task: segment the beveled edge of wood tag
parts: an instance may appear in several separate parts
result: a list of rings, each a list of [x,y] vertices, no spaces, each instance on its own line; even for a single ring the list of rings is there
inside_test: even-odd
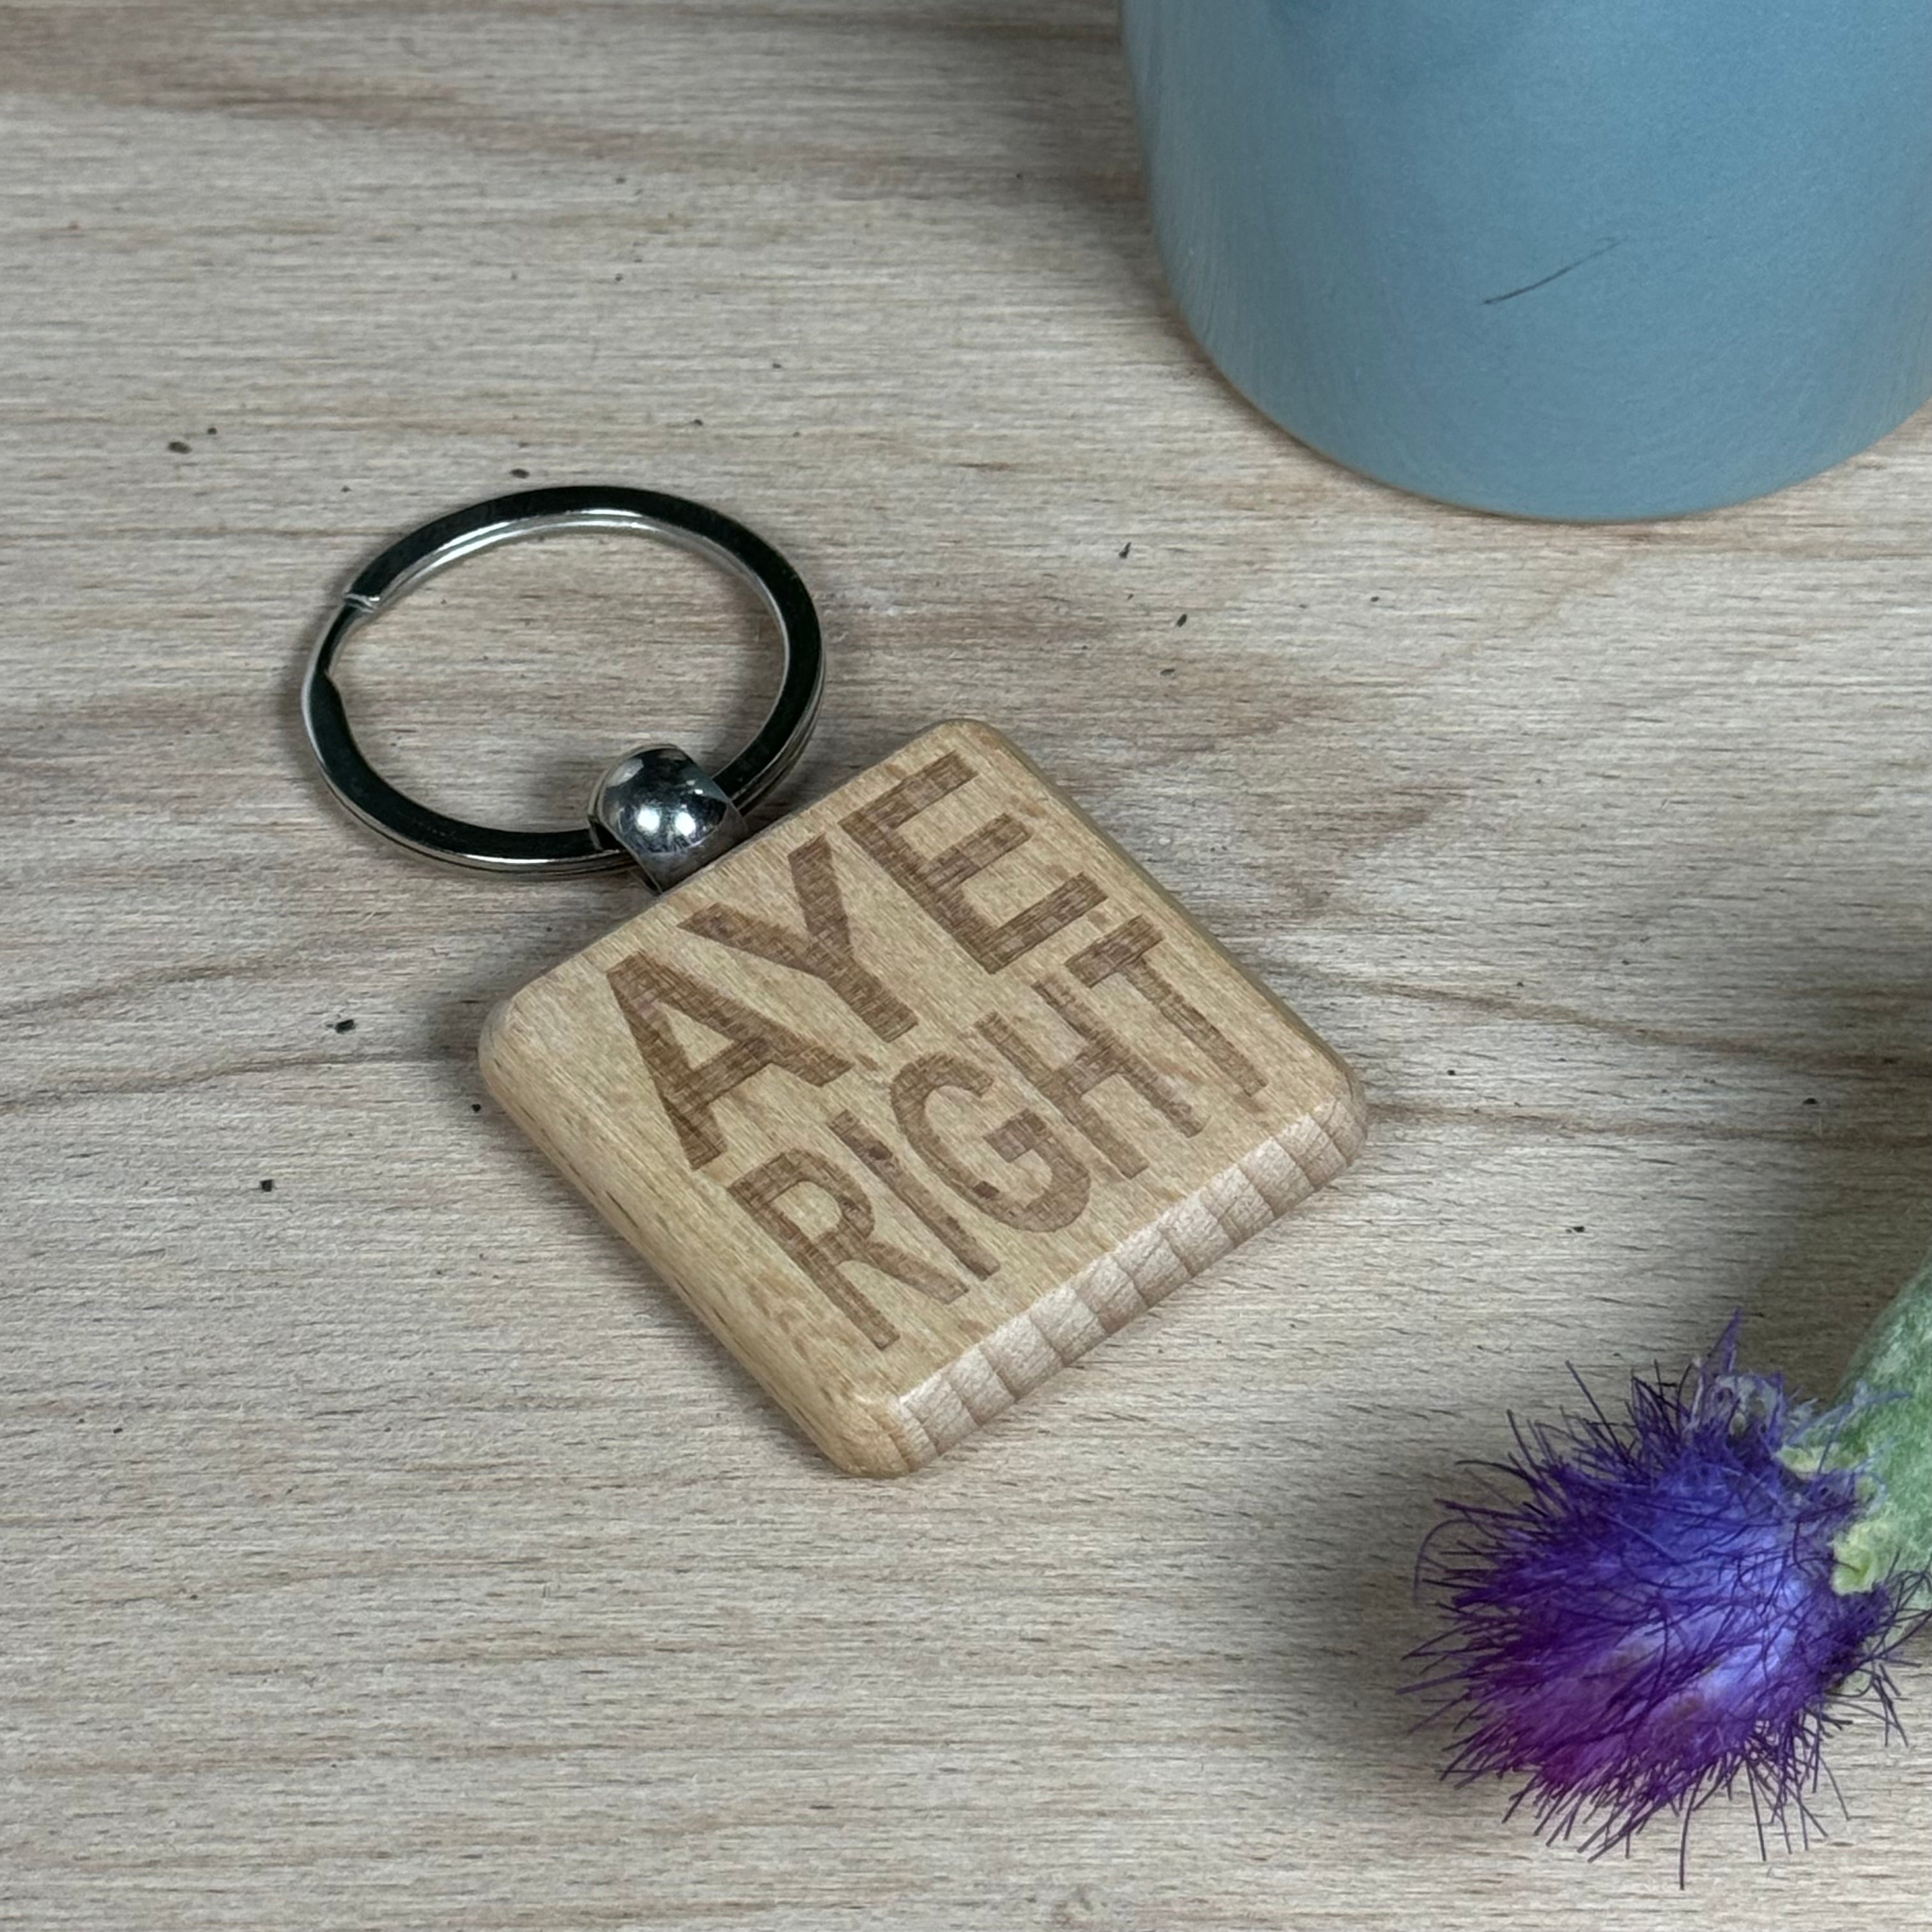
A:
[[[859,1474],[902,1474],[928,1462],[1338,1175],[1362,1146],[1368,1115],[1359,1082],[1342,1061],[999,733],[980,723],[946,722],[739,848],[500,1004],[487,1021],[480,1052],[485,1080],[509,1114],[840,1468]],[[690,1019],[715,1032],[720,1012],[706,982],[770,1014],[792,1046],[812,1039],[845,1073],[748,1058],[771,1070],[721,1089],[704,1120],[682,1118],[649,1061]],[[886,1060],[977,1058],[1024,1114],[1027,1145],[972,1129],[976,1179],[958,1121],[947,1150],[907,1125]],[[1043,1157],[1050,1174],[1079,1168],[1084,1211],[1047,1234],[1015,1234],[989,1180],[1034,1174]],[[781,1194],[803,1186],[837,1207],[843,1259],[783,1210]],[[841,934],[845,973],[806,961],[806,932]],[[640,1012],[634,963],[646,958],[667,1006],[655,1018]],[[830,924],[794,892],[806,883],[833,894]],[[862,1205],[841,1204],[832,1162],[844,1163]],[[986,801],[946,825],[978,779]],[[1078,1046],[1072,1060],[1048,1064],[1048,1040]],[[904,1264],[898,1285],[875,1272],[881,1254]],[[857,940],[877,974],[851,972]]]
[[[1352,1162],[1366,1141],[1366,1111],[1358,1090],[1337,1096],[1264,1142],[1112,1250],[1044,1295],[882,1411],[880,1418],[904,1457],[904,1471],[915,1469],[952,1448],[1129,1322],[1326,1186]]]

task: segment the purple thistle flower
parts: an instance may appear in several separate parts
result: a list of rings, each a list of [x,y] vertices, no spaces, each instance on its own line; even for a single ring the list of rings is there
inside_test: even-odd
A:
[[[1875,1486],[1858,1468],[1826,1467],[1838,1426],[1870,1406],[1864,1396],[1824,1418],[1787,1402],[1780,1380],[1736,1370],[1735,1319],[1712,1354],[1677,1382],[1634,1378],[1625,1418],[1613,1420],[1598,1406],[1555,1426],[1513,1423],[1517,1454],[1494,1468],[1508,1488],[1490,1504],[1454,1502],[1424,1548],[1418,1578],[1442,1604],[1447,1628],[1415,1654],[1426,1666],[1418,1690],[1435,1694],[1457,1735],[1446,1774],[1468,1783],[1492,1774],[1522,1782],[1510,1810],[1530,1804],[1540,1832],[1553,1840],[1575,1835],[1595,1855],[1624,1844],[1660,1811],[1689,1820],[1709,1797],[1747,1786],[1760,1825],[1808,1834],[1826,1736],[1841,1723],[1840,1700],[1868,1695],[1893,1724],[1886,1661],[1899,1641],[1920,1580],[1897,1576],[1849,1594],[1834,1588],[1835,1544],[1868,1504]]]

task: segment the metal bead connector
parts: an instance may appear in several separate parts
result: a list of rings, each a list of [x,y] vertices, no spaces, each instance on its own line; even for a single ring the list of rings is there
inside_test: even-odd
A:
[[[737,807],[713,778],[678,747],[658,746],[636,750],[613,766],[600,782],[591,800],[590,817],[632,857],[653,889],[662,892],[744,838],[748,826]]]

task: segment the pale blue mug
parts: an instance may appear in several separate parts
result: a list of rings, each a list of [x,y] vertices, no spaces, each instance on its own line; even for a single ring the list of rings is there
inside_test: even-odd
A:
[[[1522,515],[1577,520],[1639,519],[1691,512],[1758,496],[1817,472],[1876,441],[1932,396],[1932,0],[1123,0],[1157,236],[1171,283],[1194,333],[1234,385],[1300,440],[1370,476],[1446,501]]]

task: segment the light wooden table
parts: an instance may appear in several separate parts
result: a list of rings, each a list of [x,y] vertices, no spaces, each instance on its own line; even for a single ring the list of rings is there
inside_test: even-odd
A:
[[[1307,456],[1213,377],[1166,302],[1143,215],[1124,74],[1106,0],[824,0],[730,6],[573,0],[28,0],[4,14],[0,323],[5,997],[0,1924],[31,1932],[354,1928],[1384,1929],[1922,1927],[1932,1864],[1932,1753],[1856,1727],[1834,1755],[1853,1814],[1828,1846],[1760,1866],[1746,1809],[1707,1816],[1681,1895],[1669,1834],[1593,1867],[1500,1822],[1498,1794],[1445,1789],[1396,1688],[1426,1622],[1408,1582],[1433,1496],[1567,1382],[1691,1353],[1742,1304],[1749,1355],[1820,1389],[1932,1235],[1931,423],[1775,502],[1663,528],[1544,529],[1451,513],[1376,488]],[[292,724],[297,657],[350,567],[390,532],[523,476],[669,488],[740,514],[794,558],[827,617],[836,682],[799,795],[817,794],[949,713],[1000,724],[1359,1067],[1378,1114],[1370,1152],[1343,1181],[933,1469],[896,1484],[844,1480],[818,1460],[484,1101],[472,1046],[485,1008],[638,903],[621,880],[520,886],[412,865],[324,807]],[[568,814],[594,770],[636,736],[716,742],[760,700],[753,621],[694,564],[614,542],[500,555],[446,580],[358,646],[357,693],[377,754],[446,804]]]

